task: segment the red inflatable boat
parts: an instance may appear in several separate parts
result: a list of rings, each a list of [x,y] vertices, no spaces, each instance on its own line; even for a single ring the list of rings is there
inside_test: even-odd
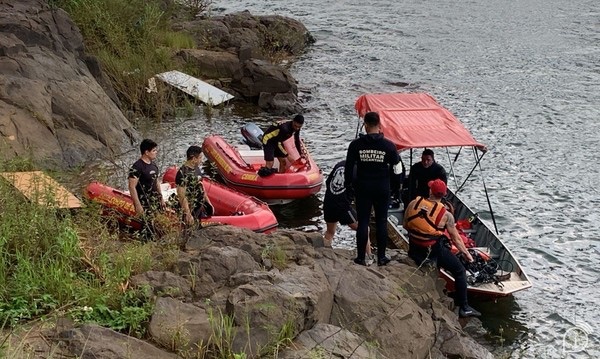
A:
[[[320,170],[302,143],[305,158],[302,158],[295,147],[293,137],[284,142],[284,146],[289,155],[286,165],[287,169],[285,173],[276,173],[266,177],[259,176],[257,172],[265,163],[262,150],[243,150],[230,145],[221,137],[216,135],[206,137],[202,146],[204,154],[216,167],[220,175],[229,186],[243,192],[264,200],[272,204],[277,203],[285,203],[295,199],[304,198],[319,192],[323,182],[323,176]],[[279,165],[278,160],[275,160],[275,166]]]
[[[214,213],[212,217],[202,219],[201,223],[214,223],[227,224],[252,230],[256,232],[268,233],[276,229],[278,225],[277,220],[267,204],[257,199],[226,187],[207,178],[203,178],[203,184],[210,201],[214,208]],[[141,223],[136,219],[134,206],[130,194],[97,182],[93,182],[86,187],[86,194],[89,199],[102,205],[104,209],[104,214],[116,216],[120,223],[138,230],[141,229]],[[163,181],[173,183],[177,169],[176,167],[170,167],[165,174]],[[163,197],[168,198],[177,191],[171,184],[163,183]],[[173,223],[179,225],[179,219],[177,215],[173,214]]]

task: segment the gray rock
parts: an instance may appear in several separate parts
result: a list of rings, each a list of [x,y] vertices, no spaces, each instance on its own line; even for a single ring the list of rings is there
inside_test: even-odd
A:
[[[491,358],[492,354],[462,330],[456,314],[450,309],[436,277],[400,260],[406,255],[400,251],[389,251],[394,261],[385,267],[362,267],[354,264],[352,251],[319,247],[319,234],[280,230],[267,235],[229,226],[206,227],[191,235],[185,252],[181,252],[174,272],[149,272],[131,279],[135,285],[150,284],[158,294],[157,288],[185,287],[188,282],[193,295],[176,298],[162,297],[157,299],[149,330],[154,341],[174,352],[192,356],[201,354],[201,347],[226,347],[236,353],[245,352],[248,358],[271,357],[276,351],[281,358],[337,357],[352,358],[446,358]],[[106,339],[98,338],[93,348],[110,347],[116,339],[108,335]],[[274,264],[272,270],[263,267],[264,258],[270,258]]]
[[[317,324],[311,329],[303,332],[296,338],[290,347],[285,349],[278,358],[285,359],[326,358],[370,359],[384,359],[386,358],[375,346],[369,345],[368,341],[353,333],[345,329],[329,324]]]
[[[435,328],[432,318],[427,312],[417,305],[405,291],[403,283],[394,281],[392,276],[386,276],[385,272],[405,271],[398,277],[410,278],[411,272],[398,264],[390,264],[384,269],[359,266],[348,261],[345,266],[338,266],[334,269],[323,266],[335,288],[332,315],[330,323],[364,335],[367,340],[378,342],[382,353],[389,357],[425,357],[435,341]],[[414,277],[415,282],[422,278]],[[405,355],[398,356],[400,352]]]
[[[181,57],[186,62],[196,67],[200,75],[206,78],[232,78],[234,74],[241,66],[237,55],[223,51],[215,51],[196,49],[186,49],[179,51],[177,55]]]
[[[82,327],[68,330],[61,333],[58,340],[64,343],[72,354],[78,358],[87,359],[145,359],[149,358],[166,359],[177,359],[176,355],[160,349],[144,341],[95,325],[83,325]]]
[[[116,96],[109,90],[113,97],[107,95],[108,84],[105,80],[102,87],[85,64],[90,64],[98,78],[102,79],[97,63],[84,54],[82,37],[75,25],[64,11],[50,8],[46,0],[24,0],[17,2],[0,2],[0,21],[3,25],[0,31],[0,141],[2,148],[0,159],[7,159],[16,156],[32,157],[44,168],[60,168],[79,165],[84,161],[121,152],[124,145],[136,139],[137,133],[115,103]]]
[[[165,271],[149,271],[135,276],[130,279],[130,282],[133,286],[143,288],[145,285],[150,287],[154,295],[163,296],[169,296],[175,298],[186,298],[191,299],[191,284],[184,278],[174,273]]]
[[[211,336],[212,332],[210,321],[210,316],[205,309],[171,298],[157,298],[154,312],[151,319],[149,327],[149,332],[154,341],[167,348],[171,348],[178,351],[185,351],[194,350],[207,343]]]
[[[490,352],[463,332],[456,330],[446,323],[442,321],[438,335],[439,350],[447,357],[451,358],[458,357],[468,359],[493,359],[494,357]]]
[[[232,88],[240,93],[244,96],[249,98],[254,97],[258,98],[262,92],[273,93],[286,93],[291,92],[297,95],[297,87],[296,82],[286,69],[280,67],[263,60],[252,59],[245,62],[240,69],[234,75],[232,82]]]
[[[298,93],[296,81],[286,69],[278,64],[280,58],[294,57],[303,53],[308,45],[315,41],[304,25],[297,20],[277,15],[255,16],[247,11],[180,23],[175,28],[191,34],[199,45],[215,52],[210,55],[201,52],[204,50],[183,50],[180,54],[185,61],[197,66],[198,72],[207,78],[232,77],[229,90],[256,104],[262,109],[271,113],[285,115],[299,112],[301,108],[298,99]],[[237,54],[237,63],[222,51]]]

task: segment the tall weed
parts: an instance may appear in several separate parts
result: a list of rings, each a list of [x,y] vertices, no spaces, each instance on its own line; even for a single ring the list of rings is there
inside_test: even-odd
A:
[[[68,315],[79,321],[93,321],[124,332],[141,336],[144,330],[144,324],[151,314],[151,300],[142,291],[128,288],[129,277],[163,265],[152,260],[158,251],[168,253],[170,248],[161,247],[155,243],[121,242],[107,228],[97,209],[90,207],[82,209],[77,213],[62,210],[28,201],[5,180],[0,179],[0,296],[0,322],[2,327],[12,327],[49,314]],[[17,160],[7,164],[0,163],[0,172],[28,169],[27,161]],[[49,204],[54,194],[51,189],[40,188],[37,196],[48,199]]]
[[[148,79],[159,73],[177,68],[173,55],[178,49],[195,47],[193,39],[184,33],[175,33],[170,28],[170,19],[177,7],[170,9],[156,0],[52,0],[52,4],[65,10],[78,26],[84,38],[86,52],[98,57],[119,98],[126,109],[144,117],[161,118],[169,108],[164,104],[176,104],[177,97],[166,91],[151,93],[146,91]]]

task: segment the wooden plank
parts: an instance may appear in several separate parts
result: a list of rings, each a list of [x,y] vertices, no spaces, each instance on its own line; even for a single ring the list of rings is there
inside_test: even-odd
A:
[[[37,203],[41,205],[48,205],[60,208],[80,208],[82,205],[78,198],[77,198],[65,188],[45,173],[40,171],[34,171],[30,172],[2,172],[0,175],[11,184],[29,200]]]
[[[155,75],[159,79],[169,84],[209,105],[218,105],[231,99],[234,97],[228,93],[221,90],[203,81],[181,72],[173,70]]]
[[[531,283],[528,281],[524,281],[516,272],[511,272],[509,279],[501,282],[502,286],[502,289],[497,285],[493,283],[484,283],[476,285],[474,288],[488,291],[492,292],[496,292],[500,294],[507,294],[512,293],[516,291],[531,287]]]

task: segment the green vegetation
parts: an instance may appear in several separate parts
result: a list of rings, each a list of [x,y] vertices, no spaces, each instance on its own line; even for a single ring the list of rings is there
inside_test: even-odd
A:
[[[177,12],[186,11],[190,14],[206,10],[210,0],[185,1],[181,3],[175,2],[170,7],[158,0],[49,0],[52,6],[64,9],[78,26],[84,38],[86,52],[97,57],[100,61],[114,88],[124,108],[144,117],[161,118],[165,112],[169,111],[168,105],[176,103],[183,98],[159,86],[158,93],[150,93],[146,91],[148,79],[158,73],[178,68],[173,58],[174,53],[181,48],[195,48],[194,40],[188,35],[170,30],[170,20]]]
[[[38,198],[44,203],[54,203],[55,190],[36,183],[39,192],[30,201],[22,197],[7,180],[0,179],[0,307],[0,329],[4,330],[0,336],[0,356],[17,357],[31,357],[27,345],[10,341],[10,331],[21,331],[25,328],[60,318],[67,318],[77,323],[95,323],[140,338],[145,338],[147,324],[154,309],[152,294],[148,288],[130,288],[128,284],[131,277],[149,270],[166,270],[174,265],[179,248],[174,238],[164,237],[161,245],[155,242],[145,243],[129,239],[124,241],[111,231],[97,208],[91,204],[75,212],[64,211],[49,205],[38,205]],[[250,335],[251,329],[248,319],[239,327],[233,317],[212,306],[208,315],[213,334],[206,343],[189,343],[189,335],[183,327],[173,333],[171,350],[179,350],[178,354],[185,358],[245,359],[248,355],[232,351],[232,344],[236,335]],[[276,358],[281,349],[290,344],[295,334],[293,321],[289,320],[280,328],[271,328],[273,342],[258,350],[263,356]],[[0,163],[0,172],[33,170],[31,162],[26,160],[16,160],[9,163]],[[275,264],[284,267],[286,258],[285,251],[271,243],[265,253]]]
[[[68,317],[78,322],[93,322],[140,338],[144,335],[145,325],[153,310],[150,299],[143,290],[129,288],[128,281],[131,276],[153,269],[162,269],[170,263],[155,261],[156,253],[163,253],[162,258],[174,258],[166,254],[177,249],[175,245],[136,242],[122,242],[111,233],[96,208],[91,207],[72,213],[49,206],[37,204],[37,200],[27,201],[3,178],[0,182],[0,211],[2,215],[0,222],[0,326],[6,329],[34,320],[50,317]],[[44,188],[40,183],[36,196],[50,204],[55,196],[53,188]],[[0,171],[30,169],[27,161],[0,164]]]
[[[261,254],[263,260],[268,260],[272,262],[273,267],[277,268],[281,270],[286,268],[288,259],[287,255],[284,249],[274,243],[269,243],[265,245],[265,246]]]
[[[205,349],[206,352],[212,352],[213,358],[226,359],[232,359],[240,355],[233,352],[231,348],[236,334],[235,322],[233,317],[225,314],[219,309],[216,315],[213,309],[209,309],[209,321],[212,331],[211,339]]]
[[[282,326],[277,333],[277,338],[274,342],[267,346],[263,349],[262,354],[268,357],[277,358],[280,350],[290,345],[292,341],[296,334],[294,326],[294,321],[288,319]]]

